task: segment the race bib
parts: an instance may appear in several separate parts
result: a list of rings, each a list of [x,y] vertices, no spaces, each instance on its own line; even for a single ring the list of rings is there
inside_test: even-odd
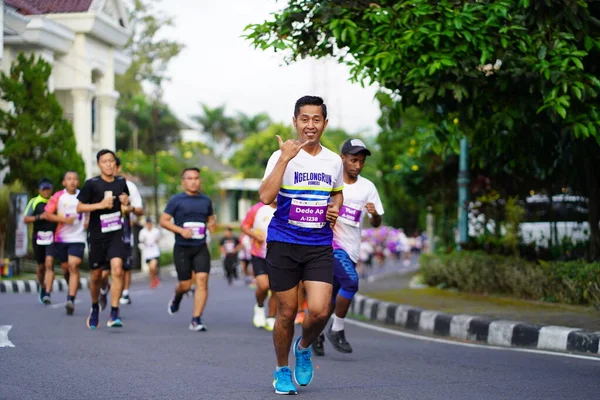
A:
[[[106,233],[120,230],[122,227],[122,223],[120,210],[112,213],[106,214],[100,216],[101,228],[101,233]]]
[[[205,223],[201,222],[185,222],[183,225],[184,228],[187,228],[192,230],[192,235],[191,239],[204,239],[205,237],[206,226]]]
[[[235,244],[233,242],[229,241],[228,241],[224,243],[224,247],[227,253],[232,253],[235,248]]]
[[[39,245],[49,245],[53,243],[54,233],[55,232],[49,231],[38,231],[36,235],[36,244]]]
[[[292,199],[290,210],[288,217],[288,222],[289,224],[305,228],[322,228],[326,223],[327,200],[304,200]]]
[[[360,225],[362,214],[362,208],[355,204],[347,204],[349,205],[344,204],[340,209],[338,217],[338,221],[351,226],[357,227],[361,226]]]

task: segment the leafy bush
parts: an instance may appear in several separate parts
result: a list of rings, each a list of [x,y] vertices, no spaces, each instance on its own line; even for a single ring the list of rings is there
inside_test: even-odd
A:
[[[159,264],[161,267],[168,266],[173,264],[173,253],[171,252],[161,252],[159,260]]]
[[[481,251],[469,252],[464,251],[447,254],[425,255],[421,256],[421,272],[424,282],[429,285],[455,288],[464,292],[508,295],[520,298],[583,305],[600,305],[600,263],[586,263],[582,261],[561,262],[557,261],[533,263],[520,258],[497,255],[489,255]]]

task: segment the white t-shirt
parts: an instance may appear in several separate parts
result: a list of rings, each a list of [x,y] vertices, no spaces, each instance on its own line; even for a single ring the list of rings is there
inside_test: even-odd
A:
[[[365,178],[358,176],[357,181],[353,184],[349,184],[345,183],[343,191],[344,201],[344,205],[340,210],[338,218],[334,228],[333,249],[342,249],[346,251],[352,261],[358,262],[361,243],[361,232],[362,218],[367,214],[366,204],[370,202],[374,204],[376,210],[379,215],[384,215],[384,210],[378,192],[375,186],[372,182]]]
[[[360,247],[360,261],[366,262],[369,258],[374,252],[375,250],[372,244],[366,240],[361,242]]]
[[[145,227],[139,232],[139,243],[140,247],[143,251],[143,255],[145,259],[159,258],[160,254],[159,242],[161,234],[159,228],[153,227],[149,230]]]
[[[75,219],[72,225],[59,223],[55,231],[54,237],[54,241],[58,243],[86,243],[85,221],[87,215],[84,213],[77,213],[77,206],[79,201],[77,198],[79,191],[78,189],[75,194],[70,194],[64,189],[55,193],[45,206],[45,211],[51,213],[55,213],[59,216],[74,217]]]
[[[128,188],[130,205],[135,208],[143,208],[143,203],[141,195],[136,185],[127,179],[126,183]],[[130,243],[133,243],[133,229],[129,228],[130,232]],[[133,212],[129,216],[131,222],[135,215]]]
[[[326,220],[327,205],[332,191],[339,191],[344,187],[342,162],[340,156],[325,147],[321,147],[321,151],[314,157],[303,149],[288,163],[284,173],[277,200],[277,208],[268,229],[267,241],[277,241],[287,243],[318,246],[331,245],[333,235],[330,225]],[[263,180],[270,175],[281,155],[281,151],[277,150],[269,159]]]
[[[241,225],[251,228],[253,232],[263,234],[266,238],[268,230],[268,227],[273,217],[275,210],[275,208],[270,205],[265,205],[262,203],[256,203],[250,210]],[[251,255],[260,258],[265,258],[266,256],[267,247],[266,240],[262,242],[257,242],[256,240],[252,240]]]

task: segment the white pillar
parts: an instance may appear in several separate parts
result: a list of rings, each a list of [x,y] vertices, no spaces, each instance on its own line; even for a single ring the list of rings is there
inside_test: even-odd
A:
[[[99,135],[99,139],[98,142],[101,148],[107,148],[105,149],[115,150],[116,145],[115,134],[115,125],[117,113],[116,112],[116,105],[119,94],[115,91],[108,93],[99,93],[96,95],[97,107],[97,122],[98,126],[97,131]]]
[[[92,146],[91,121],[92,115],[91,104],[92,90],[88,88],[83,88],[79,89],[72,89],[71,92],[73,99],[73,127],[77,144],[77,150],[82,156],[84,161],[86,174],[87,178],[92,177],[95,163],[95,157]]]

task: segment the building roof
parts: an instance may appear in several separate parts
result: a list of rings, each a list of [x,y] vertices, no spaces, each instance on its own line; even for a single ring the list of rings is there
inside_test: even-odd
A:
[[[5,0],[5,4],[15,8],[20,13],[24,15],[36,15],[58,13],[70,13],[87,12],[89,9],[93,0]]]

